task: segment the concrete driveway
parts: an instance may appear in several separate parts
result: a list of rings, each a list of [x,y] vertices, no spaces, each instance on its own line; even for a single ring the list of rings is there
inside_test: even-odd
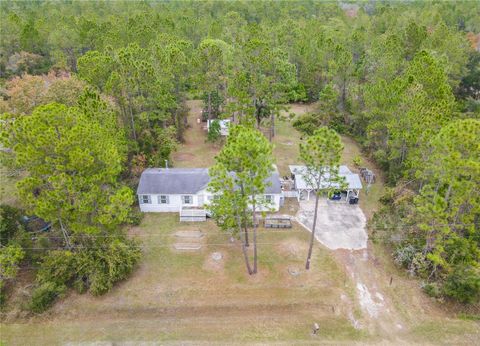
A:
[[[315,238],[324,245],[331,249],[348,249],[355,250],[367,248],[366,218],[363,212],[358,205],[351,205],[342,201],[332,201],[325,198],[321,197],[319,201],[317,221]],[[300,201],[300,207],[296,217],[297,221],[310,231],[312,229],[315,204],[315,196],[311,196],[310,201]]]

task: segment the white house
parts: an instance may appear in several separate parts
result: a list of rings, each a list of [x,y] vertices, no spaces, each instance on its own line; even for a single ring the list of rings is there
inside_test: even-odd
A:
[[[308,183],[304,176],[308,174],[306,166],[302,165],[288,165],[294,179],[294,188],[297,192],[296,198],[300,199],[302,194],[307,193],[307,200],[310,200],[310,193],[316,190],[315,187]],[[352,172],[350,170],[347,166],[341,165],[339,168],[339,176],[344,178],[346,195],[346,201],[349,201],[350,197],[358,197],[360,189],[362,189],[362,184],[359,175]],[[330,182],[327,174],[325,180],[321,182],[325,189],[330,188],[340,188],[340,184],[337,182]]]
[[[218,121],[220,126],[220,134],[223,136],[227,136],[229,132],[229,128],[231,121],[230,119],[211,119],[207,120],[207,133],[210,129],[211,124],[215,121]]]
[[[207,168],[149,168],[142,173],[137,191],[141,212],[180,212],[185,208],[195,207],[208,209],[208,204],[212,201],[213,197],[212,193],[206,190],[210,179]],[[278,211],[283,203],[283,195],[278,172],[274,172],[267,180],[268,184],[264,198],[271,203],[269,208]]]

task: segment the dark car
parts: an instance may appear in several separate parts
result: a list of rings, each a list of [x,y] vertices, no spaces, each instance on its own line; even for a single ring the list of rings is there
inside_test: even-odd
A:
[[[330,198],[332,200],[341,200],[341,192],[336,191],[336,192],[333,193]]]

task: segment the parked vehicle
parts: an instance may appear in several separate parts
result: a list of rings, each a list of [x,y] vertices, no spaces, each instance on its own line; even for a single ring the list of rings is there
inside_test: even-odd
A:
[[[341,192],[337,191],[335,192],[334,192],[330,198],[332,200],[341,200]]]

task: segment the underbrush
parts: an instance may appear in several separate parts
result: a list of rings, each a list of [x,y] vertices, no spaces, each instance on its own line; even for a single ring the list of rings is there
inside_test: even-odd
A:
[[[124,238],[118,238],[111,240],[102,239],[89,242],[72,250],[57,250],[49,251],[41,263],[36,279],[36,287],[33,291],[31,300],[28,306],[31,311],[39,313],[47,309],[69,288],[73,288],[79,293],[89,292],[94,295],[101,295],[109,291],[115,283],[124,279],[131,273],[140,259],[141,253],[137,242]]]
[[[480,269],[477,256],[478,249],[472,248],[473,244],[466,239],[461,237],[444,239],[435,234],[424,231],[419,225],[421,221],[415,208],[415,200],[413,192],[408,190],[402,190],[387,189],[386,193],[381,199],[383,206],[374,216],[370,225],[373,241],[383,243],[392,253],[393,259],[397,265],[407,270],[410,275],[418,277],[422,280],[420,285],[426,294],[432,297],[440,299],[449,299],[466,304],[477,304],[480,299]],[[439,258],[438,253],[442,254]]]

